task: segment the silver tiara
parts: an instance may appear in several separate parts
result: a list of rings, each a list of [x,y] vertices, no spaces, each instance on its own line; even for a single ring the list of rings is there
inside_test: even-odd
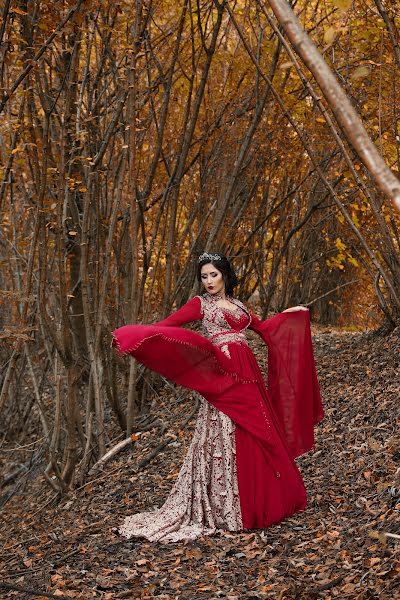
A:
[[[198,262],[200,262],[204,260],[222,260],[222,258],[220,255],[216,254],[202,253],[199,257]]]

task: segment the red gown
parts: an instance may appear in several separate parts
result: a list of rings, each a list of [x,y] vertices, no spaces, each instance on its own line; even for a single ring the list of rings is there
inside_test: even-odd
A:
[[[236,307],[234,311],[219,307],[211,294],[193,298],[179,310],[154,325],[128,325],[115,330],[113,343],[120,352],[130,354],[145,365],[175,382],[198,392],[206,401],[201,409],[192,445],[174,489],[157,516],[157,511],[128,517],[121,531],[125,536],[140,535],[152,540],[171,541],[187,539],[222,528],[233,530],[268,527],[306,507],[306,491],[294,458],[311,449],[314,443],[313,430],[315,424],[324,417],[314,362],[308,311],[285,312],[262,322],[237,299],[228,298]],[[257,332],[268,346],[268,390],[265,385],[259,366],[245,338],[248,327]],[[179,326],[202,318],[205,337]],[[199,508],[207,504],[207,512]],[[221,504],[221,497],[230,499]]]

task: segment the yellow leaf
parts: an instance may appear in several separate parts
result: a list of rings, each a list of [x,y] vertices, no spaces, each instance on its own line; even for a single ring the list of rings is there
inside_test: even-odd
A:
[[[358,262],[354,257],[350,256],[348,256],[348,261],[356,267],[359,267],[359,263]]]
[[[335,243],[336,247],[340,250],[345,250],[346,248],[346,244],[344,244],[340,238],[336,238]]]
[[[355,69],[351,76],[351,79],[355,80],[364,78],[369,76],[370,74],[370,68],[367,66],[360,66]]]
[[[324,40],[327,44],[331,44],[334,40],[337,34],[337,32],[336,28],[331,26],[325,31],[324,36]]]
[[[333,3],[339,10],[344,11],[348,10],[351,6],[352,4],[352,0],[333,0]]]

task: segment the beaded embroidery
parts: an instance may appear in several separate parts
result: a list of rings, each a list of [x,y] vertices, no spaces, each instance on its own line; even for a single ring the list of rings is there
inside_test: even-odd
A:
[[[202,399],[193,439],[177,479],[164,505],[158,510],[127,516],[119,530],[124,537],[141,536],[151,541],[176,542],[183,540],[193,540],[202,535],[208,535],[220,528],[230,531],[240,531],[243,527],[237,477],[235,424],[229,417]],[[226,309],[218,306],[215,299],[209,294],[200,297],[203,329],[206,337],[230,358],[229,343],[247,344],[246,331],[251,322],[251,315],[239,300],[229,298],[230,303],[237,305],[237,309]],[[237,329],[231,325],[224,313],[228,314],[233,323],[237,325]]]
[[[245,331],[250,324],[251,318],[250,314],[242,303],[238,299],[229,298],[229,301],[237,306],[236,310],[218,306],[216,299],[208,293],[203,296],[198,296],[201,303],[201,311],[203,315],[202,323],[204,334],[215,345],[219,346],[231,343],[239,343],[247,345],[247,341]],[[246,325],[238,330],[232,328],[224,315],[225,311],[229,312],[230,317],[239,324],[243,317],[243,313],[247,315],[248,321]]]
[[[232,343],[236,342],[237,343],[247,344],[246,335],[240,332],[231,331],[222,332],[210,337],[210,341],[214,344],[219,346],[223,344]]]
[[[160,509],[127,516],[119,529],[120,533],[127,538],[140,535],[151,541],[174,542],[185,540],[193,540],[202,535],[210,535],[218,529],[225,529],[229,531],[239,531],[243,528],[237,476],[236,457],[235,426],[230,418],[202,399],[193,439],[177,479],[165,503]]]

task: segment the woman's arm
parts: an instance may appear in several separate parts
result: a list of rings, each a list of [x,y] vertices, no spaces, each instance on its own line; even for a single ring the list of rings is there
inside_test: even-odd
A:
[[[194,297],[178,310],[174,312],[166,318],[158,322],[147,325],[135,324],[122,326],[112,332],[113,337],[112,346],[116,347],[120,353],[130,353],[136,357],[140,356],[139,348],[146,340],[153,339],[158,339],[158,335],[163,335],[163,327],[177,327],[202,318],[201,309],[201,301],[199,297]],[[188,333],[182,331],[181,334]],[[134,354],[137,349],[138,353]]]
[[[303,311],[309,310],[307,307],[301,306],[300,305],[298,306],[291,307],[281,312],[295,312],[300,310]]]
[[[251,322],[249,328],[261,335],[261,329],[265,329],[267,322],[277,317],[281,314],[292,312],[303,311],[309,311],[309,309],[303,306],[294,306],[296,307],[291,307],[285,310],[280,313],[278,313],[269,319],[263,321],[254,314],[250,312],[251,318]]]
[[[201,319],[203,316],[201,312],[201,303],[200,298],[197,296],[190,300],[183,306],[179,309],[164,319],[154,324],[154,325],[169,326],[173,326],[178,327],[185,324]]]

